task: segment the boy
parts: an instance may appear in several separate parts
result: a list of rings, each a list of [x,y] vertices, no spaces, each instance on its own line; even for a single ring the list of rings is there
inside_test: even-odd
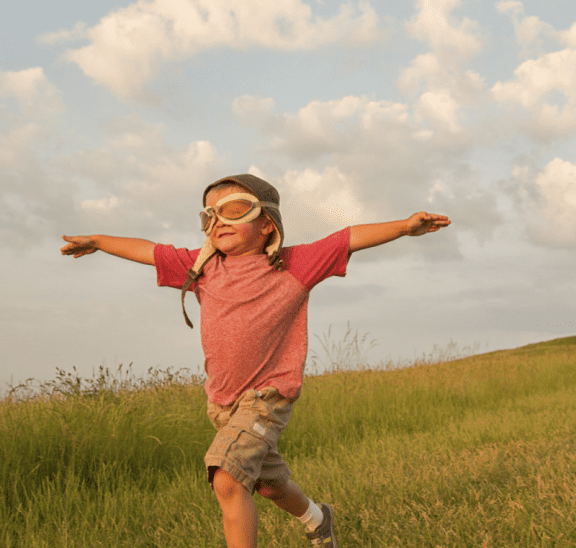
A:
[[[305,525],[312,547],[337,548],[333,527],[333,508],[328,504],[315,504],[289,477],[291,473],[277,450],[278,439],[287,424],[293,404],[300,395],[307,347],[307,308],[309,291],[319,282],[333,275],[345,277],[347,262],[353,252],[393,240],[403,235],[416,236],[436,231],[450,224],[448,217],[420,212],[403,221],[349,227],[312,244],[282,248],[284,234],[277,191],[272,185],[252,175],[237,175],[222,179],[208,186],[204,192],[201,225],[207,236],[202,249],[190,251],[143,240],[102,236],[62,237],[69,243],[60,249],[63,254],[78,257],[100,250],[127,259],[156,266],[158,284],[182,289],[182,305],[186,322],[192,327],[184,309],[184,296],[187,290],[193,290],[201,306],[201,334],[207,376],[208,414],[218,432],[205,457],[208,478],[223,512],[224,530],[228,548],[256,548],[257,518],[252,494],[256,491],[299,519]]]

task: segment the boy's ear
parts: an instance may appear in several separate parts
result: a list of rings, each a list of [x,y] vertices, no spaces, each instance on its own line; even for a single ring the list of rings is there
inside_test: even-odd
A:
[[[263,219],[265,220],[263,221],[261,229],[263,234],[269,234],[273,232],[275,230],[275,226],[271,219],[266,215],[264,215]]]

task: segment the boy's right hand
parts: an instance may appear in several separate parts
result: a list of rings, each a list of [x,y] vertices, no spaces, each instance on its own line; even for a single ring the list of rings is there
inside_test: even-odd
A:
[[[62,238],[69,243],[60,249],[62,255],[72,255],[76,258],[96,252],[98,250],[93,239],[89,236],[76,236],[70,237],[63,235]]]

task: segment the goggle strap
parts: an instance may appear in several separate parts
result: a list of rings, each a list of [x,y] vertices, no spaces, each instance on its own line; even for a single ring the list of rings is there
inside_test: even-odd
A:
[[[254,205],[254,207],[268,207],[272,208],[279,209],[279,205],[275,203],[269,202],[255,202]]]

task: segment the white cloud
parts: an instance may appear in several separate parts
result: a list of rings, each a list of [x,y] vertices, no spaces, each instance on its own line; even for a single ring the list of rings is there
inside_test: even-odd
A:
[[[545,167],[545,170],[537,177],[536,182],[543,191],[547,199],[553,207],[563,212],[567,208],[576,208],[576,165],[558,158],[556,158]],[[576,215],[572,215],[573,220],[576,224]],[[576,232],[572,235],[576,238]]]
[[[440,194],[447,193],[447,189],[446,185],[439,178],[434,181],[429,193],[428,200],[430,204],[434,203],[436,194]]]
[[[517,115],[512,110],[512,119],[516,126],[535,140],[546,141],[572,135],[576,130],[576,22],[568,31],[558,31],[551,25],[533,16],[527,16],[522,3],[514,1],[502,1],[496,5],[500,13],[510,13],[515,29],[517,41],[523,48],[521,54],[529,59],[520,64],[514,72],[514,76],[511,80],[497,82],[491,90],[494,98],[500,103],[514,108],[518,106],[523,107]],[[566,48],[542,54],[543,38],[551,39],[548,44],[563,44]]]
[[[408,109],[407,104],[388,102],[390,101],[368,101],[363,107],[360,117],[361,117],[361,124],[364,130],[371,130],[379,121],[390,120],[401,123],[407,123],[409,118]]]
[[[383,125],[402,126],[409,122],[407,105],[386,101],[373,101],[364,96],[348,96],[341,99],[329,101],[312,101],[299,110],[297,114],[275,114],[273,99],[244,96],[233,101],[233,111],[238,121],[245,126],[258,128],[265,137],[265,148],[271,151],[285,154],[298,161],[312,161],[326,155],[337,153],[349,153],[358,148],[362,140],[366,144],[366,135],[378,136]]]
[[[565,44],[567,47],[576,48],[576,23],[574,23],[569,30],[559,32],[558,37],[561,43]]]
[[[418,121],[428,119],[441,128],[448,128],[449,132],[458,133],[461,129],[458,123],[458,115],[459,105],[450,95],[448,91],[437,91],[435,92],[427,92],[422,95],[415,106],[415,114]]]
[[[481,41],[476,33],[477,23],[465,17],[460,21],[456,21],[451,12],[461,4],[461,0],[419,0],[417,7],[419,11],[406,25],[408,34],[420,40],[428,42],[434,51],[441,53],[444,58],[454,54],[460,59],[466,59],[478,53],[481,49]]]
[[[99,200],[84,200],[79,203],[80,209],[87,213],[93,212],[101,214],[109,215],[115,213],[118,208],[121,204],[117,196],[108,196],[110,197],[103,198]]]
[[[108,137],[98,148],[83,150],[58,158],[59,167],[80,183],[95,189],[94,195],[76,199],[80,209],[91,211],[93,219],[100,214],[107,216],[112,210],[116,212],[112,220],[101,218],[107,223],[111,222],[120,229],[127,227],[145,227],[156,232],[167,223],[172,227],[184,231],[197,228],[190,225],[193,211],[199,206],[198,194],[208,182],[216,179],[219,158],[212,144],[205,141],[197,141],[178,146],[167,143],[165,125],[146,122],[135,116],[117,118],[106,126]]]
[[[506,82],[497,82],[492,89],[493,95],[498,102],[512,106],[521,105],[530,116],[527,122],[521,118],[518,123],[534,138],[543,140],[565,136],[576,130],[576,49],[565,49],[563,50],[543,55],[537,59],[525,61],[515,71],[513,80]]]
[[[544,199],[542,211],[535,211],[536,219],[541,219],[540,222],[530,223],[533,238],[542,243],[555,247],[576,247],[576,165],[555,157],[536,178],[536,184]]]
[[[86,36],[86,25],[83,21],[78,21],[73,28],[68,30],[66,29],[41,35],[38,39],[40,42],[52,45],[61,42],[73,41],[85,38]]]
[[[560,51],[544,55],[535,60],[529,60],[521,64],[514,72],[515,79],[511,82],[503,83],[499,82],[494,86],[492,91],[498,100],[504,102],[517,102],[526,108],[531,108],[539,105],[542,98],[552,91],[559,91],[572,101],[576,100],[576,62],[576,50],[565,49]]]
[[[402,70],[396,84],[402,92],[412,95],[416,94],[422,86],[428,91],[434,91],[443,90],[449,93],[457,100],[463,104],[472,104],[478,100],[484,87],[483,78],[476,72],[464,69],[459,62],[453,63],[441,59],[437,53],[428,52],[417,56],[412,62],[410,66]]]
[[[5,173],[22,169],[29,171],[35,163],[31,161],[32,156],[31,152],[34,147],[45,140],[46,136],[42,130],[38,125],[32,123],[28,123],[15,128],[4,133],[0,133],[0,170],[5,170]],[[9,179],[3,177],[3,189],[9,189]]]
[[[516,33],[519,43],[524,46],[527,47],[533,44],[541,45],[541,35],[554,29],[552,26],[542,21],[538,18],[534,16],[526,17],[517,23]]]
[[[23,114],[30,116],[46,116],[50,117],[61,114],[65,109],[58,88],[48,80],[41,67],[35,67],[20,71],[12,71],[0,72],[0,99],[7,98],[14,98],[16,99]]]
[[[145,88],[145,84],[153,81],[162,63],[182,60],[203,50],[221,47],[240,49],[255,47],[287,51],[312,49],[337,42],[356,43],[371,43],[382,38],[378,17],[367,1],[356,4],[348,3],[341,6],[338,14],[327,20],[313,15],[310,6],[301,0],[285,0],[281,2],[230,0],[138,0],[137,2],[107,15],[98,24],[83,33],[91,41],[87,46],[67,51],[66,58],[80,67],[83,72],[97,83],[105,86],[120,97],[151,101],[155,100]],[[49,36],[44,40],[54,40],[68,37],[66,30]]]
[[[347,187],[331,193],[325,200],[320,203],[318,207],[321,217],[330,223],[339,227],[353,224],[360,216],[363,209],[361,205],[357,200],[356,197],[349,187]]]
[[[355,179],[347,175],[334,166],[328,166],[321,171],[310,168],[302,170],[290,169],[285,172],[283,176],[274,181],[280,192],[282,199],[282,212],[286,234],[290,236],[290,241],[301,242],[311,241],[357,222],[364,210],[355,187]],[[266,178],[266,174],[260,174]]]
[[[496,4],[497,10],[502,13],[508,11],[512,11],[521,10],[523,13],[523,6],[522,2],[515,0],[503,0]]]
[[[533,243],[550,248],[572,248],[576,246],[576,165],[570,162],[557,157],[546,165],[543,169],[537,169],[531,163],[514,166],[511,179],[506,183],[506,189],[516,202],[527,238]]]
[[[549,37],[555,39],[560,39],[560,34],[555,30],[553,26],[534,16],[527,16],[524,9],[522,2],[516,1],[502,1],[495,5],[500,13],[509,13],[513,23],[515,30],[516,39],[523,49],[521,55],[525,57],[533,55],[539,55],[543,42],[543,37]]]
[[[456,19],[451,12],[461,4],[460,0],[419,0],[418,11],[406,25],[406,32],[411,36],[429,44],[432,51],[417,55],[409,67],[403,69],[396,83],[401,91],[412,96],[421,93],[415,107],[415,114],[419,120],[427,119],[439,130],[447,130],[453,133],[460,131],[460,111],[464,106],[478,103],[484,87],[483,80],[478,73],[465,68],[465,62],[473,56],[479,53],[482,47],[482,39],[479,33],[477,23],[467,18]]]
[[[71,185],[66,181],[57,181],[47,173],[46,153],[53,141],[59,138],[58,123],[64,107],[59,90],[48,80],[40,67],[18,71],[0,72],[0,242],[20,251],[31,243],[38,243],[52,228],[54,219],[60,210],[68,208]],[[50,204],[58,204],[58,208],[51,209]]]
[[[97,147],[77,148],[67,153],[45,147],[51,136],[50,126],[39,121],[13,123],[12,129],[0,128],[0,223],[3,245],[21,250],[41,244],[45,238],[67,233],[83,233],[108,232],[120,234],[139,232],[150,238],[161,238],[168,225],[174,233],[197,232],[196,211],[200,208],[199,193],[207,183],[218,178],[220,159],[211,143],[204,141],[195,141],[180,145],[169,144],[164,125],[144,122],[137,115],[115,119],[105,127],[107,135]]]
[[[403,70],[397,82],[397,86],[404,92],[410,92],[415,93],[419,88],[421,80],[437,80],[444,79],[448,76],[446,68],[443,67],[437,55],[431,52],[418,55],[411,64],[411,66]]]
[[[407,105],[352,96],[333,101],[312,101],[294,114],[277,114],[272,100],[246,96],[235,100],[233,108],[240,122],[258,130],[262,138],[259,151],[265,155],[268,165],[276,165],[286,174],[277,181],[282,188],[281,195],[289,195],[288,205],[294,210],[290,234],[302,234],[305,241],[320,236],[332,228],[349,224],[378,222],[401,218],[428,207],[439,213],[446,213],[457,220],[456,226],[445,239],[428,250],[434,260],[459,256],[454,231],[465,230],[472,232],[481,243],[487,241],[502,221],[494,193],[478,187],[478,175],[466,165],[467,147],[472,144],[467,134],[458,131],[455,106],[449,95],[428,93],[411,116]],[[302,169],[282,170],[285,164],[284,155],[307,166]],[[429,120],[435,120],[434,132],[425,127]],[[366,254],[362,260],[369,260],[372,255]],[[309,167],[313,162],[323,167]]]

